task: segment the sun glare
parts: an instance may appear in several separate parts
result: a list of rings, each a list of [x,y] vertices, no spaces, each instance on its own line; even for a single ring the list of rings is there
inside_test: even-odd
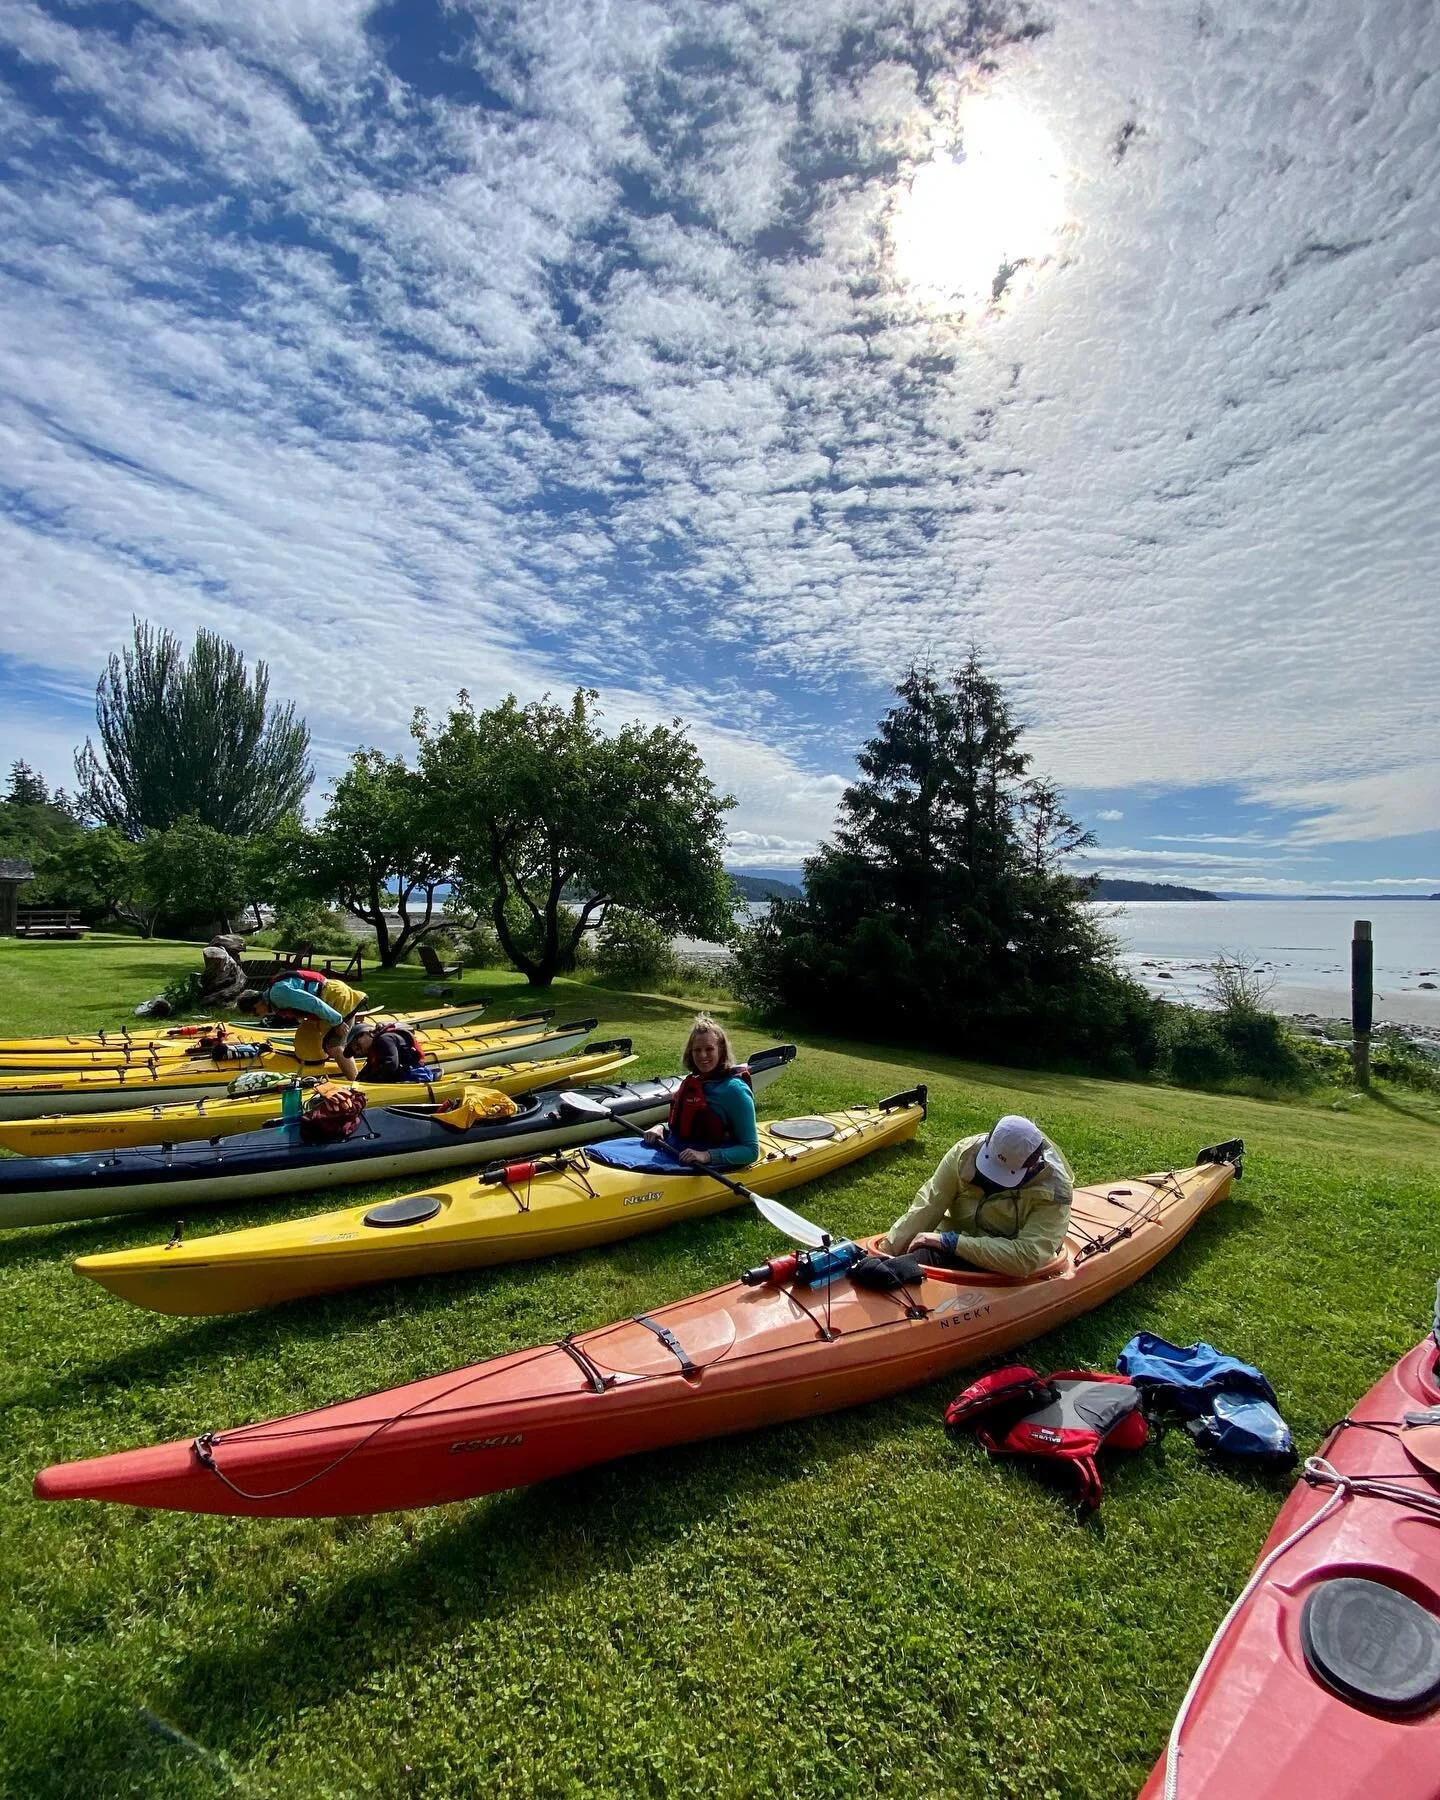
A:
[[[1059,149],[1046,127],[1022,106],[1002,96],[974,100],[961,112],[956,150],[938,153],[915,172],[907,191],[898,196],[890,223],[894,270],[912,298],[927,307],[974,316],[1031,285],[1040,268],[1053,257],[1065,219],[1064,166]]]

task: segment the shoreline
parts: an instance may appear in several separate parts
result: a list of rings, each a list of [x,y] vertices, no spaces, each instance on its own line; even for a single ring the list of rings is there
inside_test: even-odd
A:
[[[1431,981],[1431,975],[1417,972],[1397,981],[1392,977],[1376,983],[1374,994],[1375,1029],[1385,1024],[1440,1036],[1440,977],[1434,987],[1420,987],[1420,981]],[[1132,954],[1121,956],[1122,965],[1153,997],[1206,1006],[1203,988],[1210,977],[1211,964],[1192,958]],[[1290,1018],[1316,1018],[1349,1021],[1350,995],[1347,970],[1345,981],[1315,982],[1277,980],[1259,1002],[1265,1010]],[[1265,978],[1270,973],[1263,966],[1258,972]]]

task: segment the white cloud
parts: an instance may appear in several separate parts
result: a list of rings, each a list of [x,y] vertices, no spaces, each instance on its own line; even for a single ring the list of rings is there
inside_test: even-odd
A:
[[[1428,194],[1439,101],[1409,75],[1440,56],[1440,21],[1418,8],[1361,37],[1337,0],[1201,33],[1183,11],[1069,8],[1036,44],[996,48],[999,76],[982,76],[955,9],[707,4],[447,8],[447,24],[481,23],[472,51],[427,95],[386,64],[362,0],[157,0],[130,39],[18,0],[0,0],[0,40],[58,84],[70,117],[0,95],[13,175],[0,201],[0,563],[23,606],[0,608],[0,649],[84,690],[136,611],[187,634],[205,623],[273,662],[275,687],[306,710],[328,761],[359,738],[400,746],[413,705],[597,681],[613,711],[700,718],[718,779],[740,795],[735,842],[811,846],[829,829],[852,726],[913,655],[958,656],[975,637],[1034,722],[1036,759],[1066,784],[1099,790],[1220,782],[1304,814],[1299,846],[1420,833],[1440,820],[1432,735],[1440,666],[1424,574],[1439,553],[1440,380],[1430,346]],[[977,330],[894,289],[884,235],[899,185],[947,142],[967,86],[1005,88],[1046,121],[1065,157],[1075,226],[1049,283]],[[1145,129],[1116,160],[1116,128],[1128,115]],[[471,75],[497,98],[484,107],[464,97]]]
[[[1348,841],[1377,841],[1440,826],[1440,769],[1432,746],[1430,753],[1414,763],[1375,773],[1339,779],[1276,781],[1263,784],[1258,795],[1272,803],[1313,814],[1293,831],[1293,841],[1304,844],[1331,844]]]
[[[1124,819],[1124,811],[1116,809],[1101,809],[1095,815],[1098,820],[1108,822],[1116,822]]]

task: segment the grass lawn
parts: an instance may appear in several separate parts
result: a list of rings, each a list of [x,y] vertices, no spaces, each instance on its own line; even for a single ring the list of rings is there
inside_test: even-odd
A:
[[[164,1236],[168,1216],[0,1234],[4,1435],[0,1588],[11,1598],[0,1658],[0,1792],[31,1797],[624,1795],[673,1794],[1131,1796],[1160,1749],[1194,1663],[1248,1572],[1289,1481],[1217,1472],[1180,1433],[1107,1464],[1103,1513],[1077,1527],[1062,1492],[943,1433],[939,1416],[957,1378],[881,1405],[614,1465],[534,1489],[425,1512],[341,1521],[249,1521],[34,1503],[29,1481],[42,1464],[241,1423],[409,1380],[651,1307],[725,1281],[776,1248],[764,1224],[743,1210],[584,1256],[371,1290],[237,1319],[175,1320],[134,1310],[68,1273],[73,1255]],[[1267,1370],[1303,1452],[1424,1331],[1440,1266],[1440,1109],[1408,1096],[1278,1103],[987,1067],[828,1040],[813,1042],[761,1104],[770,1116],[841,1104],[928,1080],[933,1108],[922,1137],[801,1194],[805,1210],[839,1232],[887,1226],[949,1143],[1009,1109],[1034,1114],[1067,1150],[1082,1181],[1188,1163],[1199,1146],[1238,1133],[1250,1146],[1244,1182],[1150,1278],[1032,1349],[1038,1367],[1105,1366],[1142,1326],[1182,1342],[1204,1336]],[[75,944],[0,943],[0,1034],[115,1025],[197,950],[99,937]],[[635,1039],[642,1074],[673,1069],[690,1008],[683,1003],[558,982],[547,1003]],[[485,971],[461,983],[518,1009],[537,997],[512,976]],[[273,1203],[191,1215],[190,1229],[222,1229],[275,1215]],[[376,998],[418,1006],[422,976],[412,970],[369,983]]]

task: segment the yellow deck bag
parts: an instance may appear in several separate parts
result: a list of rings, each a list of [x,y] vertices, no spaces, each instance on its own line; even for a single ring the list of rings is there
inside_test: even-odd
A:
[[[458,1098],[440,1107],[434,1116],[438,1123],[457,1131],[464,1131],[479,1123],[507,1119],[515,1116],[520,1110],[514,1099],[499,1090],[476,1084],[466,1086]]]

